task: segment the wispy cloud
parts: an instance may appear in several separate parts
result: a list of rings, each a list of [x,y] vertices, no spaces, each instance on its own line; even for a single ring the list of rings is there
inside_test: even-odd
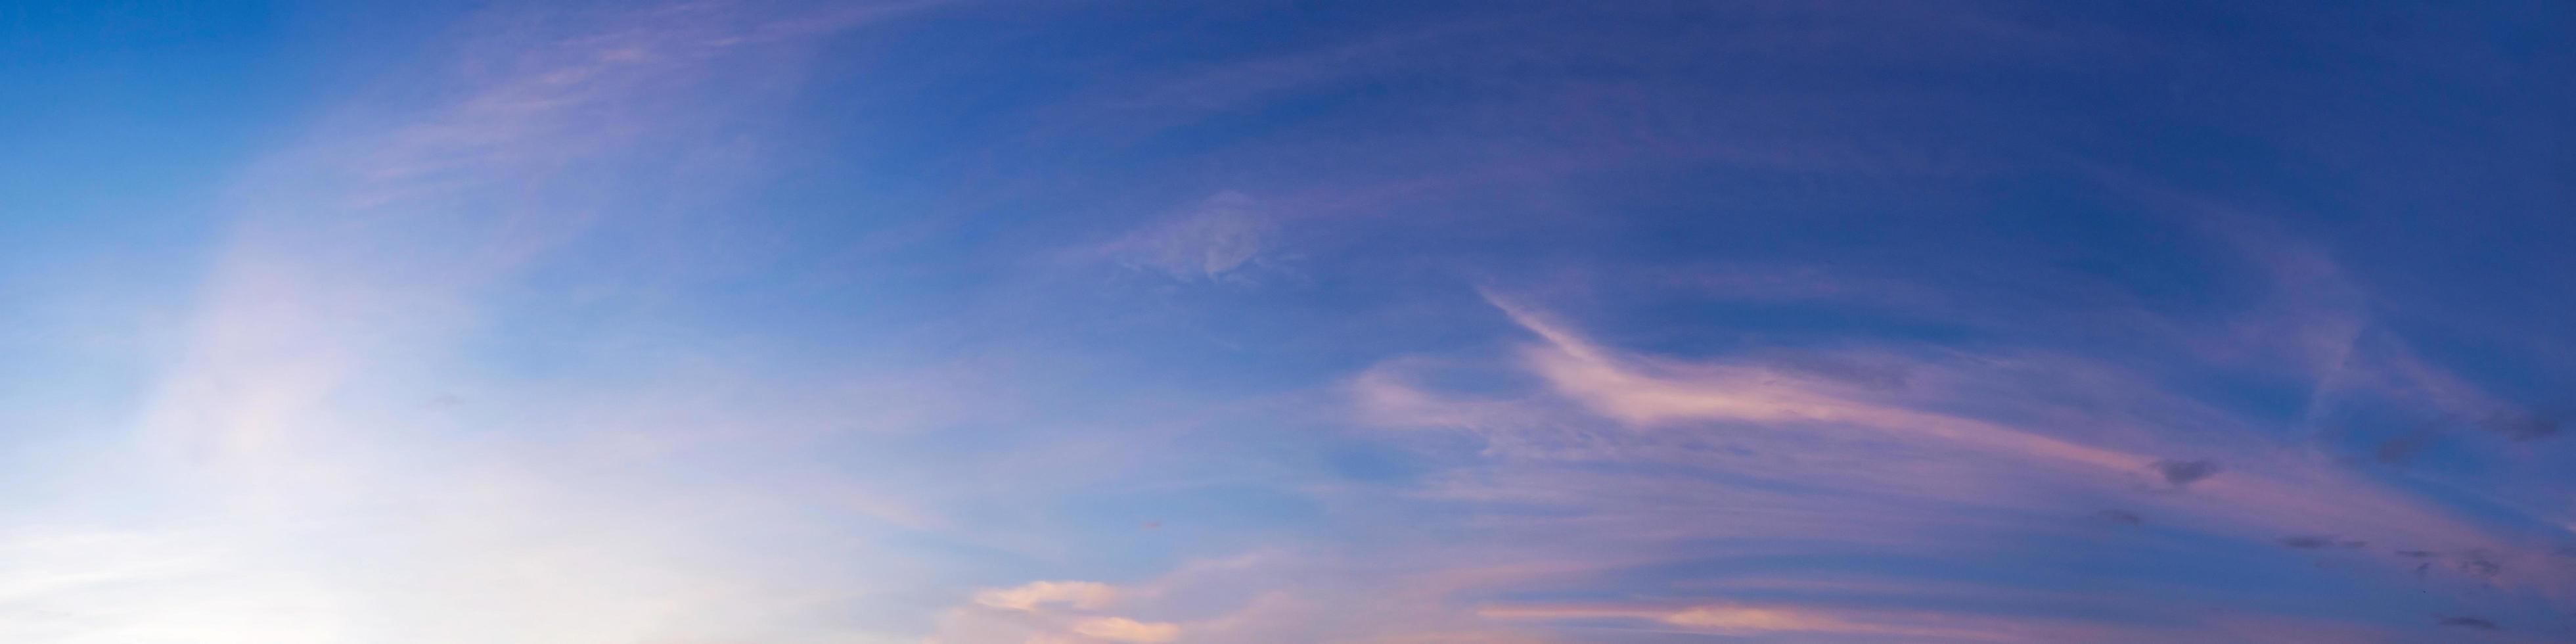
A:
[[[1666,607],[1599,605],[1539,605],[1493,606],[1480,609],[1479,614],[1490,618],[1517,620],[1617,620],[1649,622],[1680,631],[1756,639],[1760,641],[1821,637],[1867,641],[1976,642],[2052,642],[2070,638],[2102,642],[2143,642],[2172,633],[2157,633],[2155,629],[2128,629],[2056,619],[1981,618],[1899,611],[1837,609],[1792,605],[1703,604]]]
[[[1011,588],[986,590],[975,594],[975,603],[990,607],[1033,612],[1049,604],[1061,604],[1080,609],[1095,609],[1104,608],[1115,601],[1117,594],[1114,588],[1098,582],[1066,581],[1038,581]]]
[[[2531,551],[2513,531],[2468,522],[2346,471],[2248,442],[2199,442],[2146,421],[2157,416],[2245,422],[2184,403],[2150,416],[2110,416],[2037,406],[1992,420],[1960,413],[2023,368],[2072,368],[2067,357],[1898,358],[1909,385],[1895,388],[1755,359],[1681,360],[1605,347],[1529,306],[1494,296],[1496,305],[1539,342],[1519,349],[1517,366],[1542,388],[1458,392],[1425,386],[1456,366],[1421,357],[1390,361],[1357,376],[1346,389],[1362,419],[1387,425],[1470,432],[1500,461],[1426,479],[1421,498],[1493,509],[1486,525],[1503,533],[1702,561],[1790,556],[1794,553],[1888,553],[1943,547],[1961,534],[2070,534],[2087,512],[2109,516],[2119,525],[2146,526],[2137,509],[2101,510],[2074,505],[2088,500],[2154,512],[2156,530],[2206,532],[2237,541],[2249,558],[2282,535],[2325,530],[2369,536],[2282,540],[2318,552],[2358,552],[2373,543],[2448,543],[2454,548]],[[1747,633],[1798,629],[1965,641],[2164,641],[2180,632],[2062,624],[2038,631],[1995,624],[1960,630],[1960,614],[1903,627],[1814,613],[1707,612],[1704,627]],[[1694,603],[1647,607],[1487,608],[1478,614],[1525,619],[1628,619],[1674,627]],[[2069,432],[2053,425],[2085,417],[2137,430]],[[2543,594],[2564,592],[2554,580],[2526,576],[2514,584]],[[1586,550],[1562,542],[1538,556],[1581,559]],[[2461,578],[2491,580],[2500,566]],[[2159,457],[2179,453],[2218,454],[2220,458]],[[2061,547],[2120,548],[2110,542]],[[2239,629],[2211,622],[2193,629]],[[2390,560],[2391,572],[2414,564]]]
[[[2391,190],[2345,177],[2402,177],[2425,205],[2549,205],[2537,153],[2477,155],[2476,176],[2417,163],[2424,181],[2370,167],[2508,122],[2459,112],[2527,101],[2535,30],[2467,65],[2397,46],[2465,25],[2547,24],[2526,19],[2421,20],[2417,9],[2320,21],[2297,11],[2230,13],[2227,39],[2190,30],[2209,16],[2047,5],[1891,7],[1874,2],[1520,6],[1468,12],[1423,5],[571,1],[412,12],[382,45],[339,34],[337,14],[242,27],[246,41],[283,29],[371,53],[243,85],[328,102],[243,168],[204,212],[202,275],[152,274],[196,287],[105,340],[142,365],[18,367],[0,413],[21,494],[0,518],[0,640],[46,642],[627,642],[1268,643],[2444,641],[2564,639],[2576,576],[2561,380],[2540,304],[2559,281],[2541,260],[2502,280],[2414,243],[2457,235],[2479,257],[2540,253],[2495,238],[2555,239],[2555,223],[2492,235],[2370,214]],[[14,347],[103,342],[86,330],[7,305]],[[2311,130],[2360,149],[2309,159],[2279,132]],[[0,288],[54,279],[9,260]],[[2417,278],[2456,298],[2388,288]]]
[[[1123,617],[1095,617],[1083,619],[1072,624],[1071,631],[1080,635],[1115,642],[1156,643],[1176,641],[1181,633],[1180,627],[1174,624],[1141,622]]]
[[[1278,224],[1257,200],[1243,194],[1229,191],[1215,194],[1175,215],[1107,244],[1096,252],[1130,268],[1159,272],[1174,279],[1191,282],[1202,281],[1238,281],[1277,257]]]
[[[1113,606],[1124,592],[1116,587],[1098,582],[1076,581],[1037,581],[1013,587],[981,590],[973,595],[973,605],[951,609],[941,617],[940,632],[930,640],[949,644],[1001,644],[1007,642],[1113,642],[1150,644],[1177,641],[1184,631],[1181,625],[1165,622],[1150,622],[1100,612]]]
[[[195,509],[132,528],[144,535],[90,548],[96,582],[29,585],[15,602],[56,618],[27,622],[120,641],[633,641],[647,638],[859,638],[858,627],[817,608],[870,590],[782,564],[782,556],[715,544],[765,540],[813,544],[820,520],[767,502],[773,481],[722,486],[650,469],[649,449],[565,450],[565,443],[678,431],[579,409],[606,396],[652,404],[650,387],[536,387],[442,407],[428,403],[454,387],[502,391],[509,377],[459,366],[495,317],[487,302],[632,201],[594,191],[626,183],[598,178],[623,172],[684,171],[624,157],[654,149],[686,149],[759,106],[748,100],[704,101],[709,86],[770,74],[808,40],[896,14],[891,4],[856,13],[725,3],[622,6],[534,19],[541,8],[494,8],[481,17],[491,29],[457,48],[424,85],[357,99],[307,140],[256,165],[233,191],[229,235],[201,288],[184,347],[162,372],[138,422],[132,465],[168,471],[151,502]],[[698,400],[699,412],[746,424],[806,422],[724,400]],[[475,430],[466,415],[574,420],[573,431],[505,435],[509,420]],[[903,512],[855,499],[828,520]]]

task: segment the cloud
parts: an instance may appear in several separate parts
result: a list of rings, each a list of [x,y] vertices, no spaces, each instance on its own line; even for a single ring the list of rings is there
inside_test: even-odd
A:
[[[1681,359],[1601,345],[1562,320],[1520,302],[1491,298],[1532,340],[1501,366],[1524,380],[1495,379],[1491,361],[1406,355],[1369,366],[1345,383],[1343,393],[1362,422],[1411,430],[1447,431],[1477,438],[1476,458],[1414,477],[1409,497],[1475,515],[1483,539],[1517,548],[1515,557],[1565,562],[1596,560],[1602,552],[1635,553],[1679,568],[1741,567],[1805,556],[1822,560],[1866,556],[2020,571],[2018,550],[1967,554],[1958,545],[1973,535],[2024,535],[2052,556],[2113,556],[2127,547],[2174,548],[2173,535],[2191,535],[2200,554],[2256,567],[2283,556],[2265,545],[2298,549],[2358,548],[2374,541],[2513,550],[2510,534],[2430,507],[2420,498],[2264,441],[2260,422],[2153,389],[2152,382],[2076,356],[1929,351],[1914,353],[1866,345],[1824,355],[1906,374],[1902,387],[1786,366],[1774,355],[1721,353]],[[1822,613],[1763,613],[1776,607],[1753,598],[1735,604],[1588,606],[1490,603],[1478,614],[1507,621],[1545,622],[1619,618],[1674,628],[1667,620],[1690,607],[1718,607],[1700,617],[1706,628],[1930,628],[1969,641],[2137,641],[2225,638],[2224,632],[2373,632],[2366,624],[2228,625],[2189,617],[2189,608],[2173,608],[2174,631],[2124,630],[2122,626],[1977,622],[1969,617],[1895,619],[1828,610]],[[2142,525],[2147,512],[2158,518],[2157,530],[2065,536],[2066,518],[2088,511],[2113,525]],[[2106,610],[2163,611],[2164,596],[2117,591],[2091,601]],[[1863,603],[1921,596],[1922,583],[1891,590],[1799,589]],[[2564,582],[2525,575],[2514,582],[2534,592],[2555,592]],[[2278,537],[2322,528],[2369,538]],[[2200,452],[2220,459],[2155,458],[2145,454]],[[2071,600],[2062,593],[2034,594],[2032,604]],[[2189,486],[2193,494],[2160,493],[2159,488]]]
[[[134,530],[198,547],[168,575],[137,578],[117,593],[67,586],[31,589],[23,601],[84,620],[87,631],[123,641],[611,642],[738,639],[792,641],[873,636],[836,608],[897,573],[863,541],[877,531],[860,484],[786,485],[794,459],[768,458],[775,468],[715,475],[718,458],[677,469],[657,464],[656,442],[676,441],[676,421],[615,411],[649,408],[707,422],[685,430],[725,434],[727,451],[794,455],[795,446],[777,441],[822,405],[766,408],[669,383],[717,371],[661,353],[631,352],[570,370],[619,371],[626,380],[526,379],[477,352],[523,340],[577,347],[625,327],[604,318],[572,335],[508,325],[494,300],[525,284],[544,257],[578,246],[608,218],[642,209],[624,200],[708,198],[694,182],[651,187],[647,178],[694,171],[665,153],[703,152],[704,138],[761,109],[759,93],[695,91],[772,73],[809,39],[890,16],[731,3],[674,3],[573,9],[509,5],[469,17],[468,42],[432,44],[447,57],[391,95],[354,99],[307,137],[247,170],[222,207],[229,218],[174,355],[157,366],[128,452],[110,457],[80,485],[121,491],[133,508],[163,508]],[[766,370],[730,382],[789,390],[822,388],[812,380]],[[475,403],[423,410],[416,401],[464,386]],[[166,543],[101,550],[103,559],[148,558]],[[860,499],[794,509],[782,499]],[[104,529],[76,520],[57,531]]]
[[[2264,431],[2290,425],[2276,396],[2205,395],[2243,382],[2156,359],[2014,344],[2028,329],[2076,319],[1956,296],[1942,284],[1754,275],[1704,284],[1765,306],[1861,298],[1909,326],[1882,339],[1829,330],[1833,344],[1744,350],[1771,340],[1691,301],[1548,300],[1490,299],[1519,330],[1491,345],[1477,314],[1424,316],[1446,354],[1381,359],[1371,342],[1255,346],[1301,354],[1293,368],[1247,360],[1238,386],[1292,388],[1369,364],[1339,384],[1359,422],[1407,432],[1315,431],[1302,393],[1233,417],[1156,399],[1097,431],[1059,411],[1003,418],[1009,383],[946,377],[836,385],[852,356],[835,348],[881,330],[834,316],[811,351],[741,350],[721,336],[763,336],[812,319],[592,343],[635,326],[596,315],[518,316],[496,300],[591,301],[554,281],[587,268],[561,254],[588,250],[655,265],[669,258],[591,242],[711,189],[692,172],[752,172],[726,152],[707,165],[671,161],[770,116],[757,109],[775,45],[860,20],[839,12],[771,14],[764,3],[694,2],[520,21],[435,89],[361,110],[256,175],[182,354],[162,374],[138,439],[168,456],[111,469],[179,479],[177,504],[206,510],[142,542],[104,541],[89,554],[31,550],[0,565],[0,596],[138,631],[207,632],[261,641],[875,641],[915,635],[926,613],[944,642],[1491,642],[1744,633],[1776,641],[2296,641],[2246,635],[2229,621],[2260,613],[2347,615],[2392,604],[2367,571],[2324,593],[2285,592],[2308,558],[2272,545],[2276,535],[2325,531],[2474,555],[2503,594],[2567,588],[2512,547],[2560,535],[2483,520],[2518,511],[2564,526],[2557,500],[2502,499],[2490,513],[2439,507],[2488,485],[2478,480],[2359,476]],[[1345,196],[1328,186],[1194,196],[1082,259],[1180,283],[1251,282],[1293,260],[1287,215]],[[2318,292],[2209,345],[2291,344],[2300,365],[2335,374],[2313,409],[2398,390],[2470,420],[2511,405],[2401,369],[2360,337],[2371,300],[2306,255],[2283,261],[2280,284]],[[1542,106],[1565,114],[1638,111],[1557,132],[1590,159],[1523,161],[1532,144],[1498,141],[1494,164],[1444,188],[1464,192],[1574,167],[1598,170],[1653,140],[1668,115],[1703,137],[1780,129],[1689,112],[1701,97],[1660,95],[1648,73]],[[1447,35],[1285,59],[1179,89],[1223,109],[1352,76],[1343,63],[1424,53]],[[1148,353],[1080,364],[1085,395],[1135,371],[1170,373],[1165,345],[1111,346],[1067,308],[994,306],[989,334],[1085,336],[1080,351]],[[1379,440],[1420,451],[1403,476],[1356,482],[1301,469],[1316,441]],[[767,317],[774,303],[906,318],[917,311],[816,297],[761,276],[725,316]],[[1506,226],[1496,234],[1572,233],[1507,250],[1514,265],[1659,225]],[[1764,151],[1758,141],[1717,155],[1827,177],[1848,164],[1833,144]],[[1249,563],[1169,563],[1174,558],[1251,541],[1288,552]],[[2113,330],[2207,331],[2107,306]],[[928,471],[933,482],[893,495],[873,484],[887,469]],[[1490,68],[1599,65],[1523,52]],[[1909,323],[1973,316],[1968,342]],[[1518,187],[1567,200],[1620,182]],[[1451,302],[1395,284],[1347,296]],[[2498,436],[2547,435],[2556,426],[2497,420]],[[890,629],[850,627],[860,611],[901,612]],[[655,327],[691,324],[688,313],[647,306]],[[1535,112],[1513,105],[1477,118],[1518,125]],[[1851,579],[1845,567],[1914,573],[1923,578]],[[1633,305],[1654,308],[1651,329],[1620,324]],[[462,385],[464,405],[410,404]],[[1021,440],[1081,442],[1086,451],[1026,449]],[[1186,517],[1156,531],[1130,530],[1140,517]],[[1676,235],[1653,244],[1701,252],[1701,237]],[[944,583],[964,568],[1003,587]],[[1520,602],[1641,595],[1597,605]],[[1084,472],[1077,486],[1026,470]],[[1305,304],[1342,312],[1341,291]],[[2302,623],[2272,633],[2351,632]],[[2263,372],[2256,390],[2295,389]],[[1447,76],[1457,55],[1421,67]],[[610,356],[564,359],[567,345]],[[2029,614],[2104,616],[2050,623]],[[1601,133],[1636,139],[1592,148]]]
[[[1629,620],[1657,624],[1691,632],[1740,637],[1788,636],[1794,638],[1831,638],[1835,641],[1912,641],[2053,642],[2061,641],[2142,642],[2173,634],[2113,624],[2092,624],[2077,620],[1993,616],[1968,613],[1843,608],[1783,603],[1702,603],[1675,607],[1586,604],[1552,605],[1502,605],[1479,608],[1478,615],[1499,620]]]
[[[1262,265],[1275,250],[1277,231],[1275,220],[1251,197],[1231,191],[1218,193],[1185,210],[1182,214],[1110,243],[1100,251],[1129,268],[1159,272],[1181,281],[1224,281],[1243,278],[1246,271]]]
[[[2149,426],[2119,437],[2125,448],[2060,437],[2046,426],[1992,420],[1948,411],[1983,402],[1960,398],[1994,386],[1992,366],[2015,364],[2010,357],[1964,361],[1972,371],[1915,366],[1917,386],[1897,393],[1780,373],[1752,364],[1722,360],[1690,362],[1627,354],[1597,345],[1542,313],[1495,297],[1494,304],[1545,342],[1522,348],[1523,364],[1557,395],[1603,417],[1643,429],[1719,431],[1740,441],[1791,441],[1797,431],[1814,435],[1789,448],[1812,453],[1826,444],[1858,447],[1855,438],[1864,434],[1905,444],[1909,449],[1844,454],[1876,459],[1878,469],[1940,450],[1991,459],[1989,475],[2044,480],[2047,485],[2100,486],[2145,466],[2168,484],[2190,484],[2209,493],[2217,505],[2193,503],[2193,514],[2222,516],[2237,529],[2312,529],[2320,525],[2341,525],[2403,537],[2501,548],[2503,541],[2474,526],[2427,510],[2420,499],[2404,498],[2344,471],[2279,456],[2244,436],[2199,435],[2178,440],[2178,433]],[[2175,450],[2189,443],[2208,450],[2209,441],[2224,441],[2244,459],[2260,457],[2268,471],[2221,477],[2215,460],[2180,461],[2145,457],[2139,452]],[[1846,471],[1801,473],[1800,480],[1837,479],[1852,485],[1889,470]],[[2182,418],[2207,415],[2215,422],[2242,423],[2180,402]],[[2041,362],[2038,377],[2060,377],[2052,369],[2082,368],[2082,363]],[[2359,512],[2365,506],[2400,508],[2417,519],[2397,520],[2385,512]],[[2024,414],[2073,414],[2044,407]]]
[[[1547,341],[1522,353],[1531,370],[1564,395],[1605,416],[1640,425],[1721,421],[1793,425],[1837,425],[1890,433],[1911,439],[1934,441],[2039,460],[2093,468],[2126,469],[2148,461],[2136,456],[2025,432],[1974,419],[1912,410],[1866,401],[1863,394],[1831,383],[1799,379],[1761,368],[1732,365],[1682,365],[1621,358],[1534,311],[1488,296],[1518,324]]]
[[[2373,451],[2374,458],[2380,463],[2392,465],[2404,465],[2440,437],[2438,432],[2426,430],[2408,432],[2381,442]]]
[[[1852,623],[1827,615],[1810,612],[1784,609],[1730,606],[1700,606],[1659,617],[1662,622],[1679,626],[1724,632],[1761,632],[1784,631],[1807,632],[1870,632],[1873,628]]]
[[[2557,417],[2541,413],[2524,411],[2498,412],[2477,423],[2478,427],[2513,440],[2521,441],[2545,438],[2555,435],[2561,429]]]
[[[2460,560],[2455,567],[2462,573],[2481,578],[2492,578],[2503,572],[2503,566],[2483,556],[2473,556]]]
[[[2438,624],[2442,626],[2464,628],[2479,630],[2497,630],[2501,628],[2494,622],[2481,618],[2458,616],[2446,616],[2438,619]]]
[[[1005,589],[990,589],[978,592],[973,599],[975,603],[986,606],[1028,612],[1032,612],[1050,604],[1060,604],[1079,609],[1097,609],[1106,607],[1117,600],[1117,591],[1112,587],[1104,583],[1076,581],[1039,581]]]
[[[1132,595],[1152,596],[1152,590],[1140,593],[1099,582],[1081,581],[1037,581],[1007,588],[985,589],[972,594],[971,604],[947,611],[931,641],[952,644],[992,644],[1038,642],[1110,642],[1152,644],[1176,641],[1184,630],[1180,624],[1143,621],[1123,616],[1098,614]]]
[[[2330,535],[2319,536],[2315,535],[2302,535],[2280,538],[2279,543],[2284,546],[2295,549],[2311,550],[2324,549],[2333,547],[2356,548],[2367,546],[2366,542],[2356,541],[2339,541],[2334,537]]]
[[[1455,595],[1522,582],[1584,574],[1592,565],[1539,562],[1508,565],[1491,564],[1498,553],[1468,546],[1382,558],[1395,553],[1355,553],[1334,549],[1253,551],[1226,557],[1188,560],[1156,577],[1116,586],[1118,615],[1057,603],[1026,612],[971,603],[942,612],[933,641],[949,644],[1025,644],[1029,642],[1226,642],[1230,644],[1299,644],[1322,641],[1447,643],[1486,642],[1524,644],[1560,641],[1478,617],[1454,603]]]
[[[2201,460],[2184,461],[2176,460],[2159,460],[2151,465],[2168,484],[2180,487],[2214,476],[2222,470],[2215,461]]]
[[[1155,622],[1142,622],[1122,617],[1097,617],[1083,619],[1071,625],[1071,631],[1084,636],[1116,642],[1126,642],[1152,644],[1175,641],[1180,637],[1181,627],[1175,624]]]
[[[0,536],[0,625],[0,639],[16,642],[61,642],[94,641],[316,644],[343,641],[349,636],[348,621],[327,616],[346,604],[323,580],[295,571],[263,565],[235,535],[218,532],[110,531],[54,526],[14,529]]]

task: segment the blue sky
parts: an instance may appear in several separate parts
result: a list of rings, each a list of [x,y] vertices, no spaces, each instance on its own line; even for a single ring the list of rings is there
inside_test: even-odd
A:
[[[49,643],[2270,642],[2551,642],[2576,636],[2576,365],[2576,91],[2571,9],[2551,3],[2021,3],[1099,2],[702,0],[578,3],[75,2],[0,8],[0,359],[0,640]]]

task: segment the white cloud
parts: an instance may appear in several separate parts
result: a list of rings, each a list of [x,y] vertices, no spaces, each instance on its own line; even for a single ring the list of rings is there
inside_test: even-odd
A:
[[[775,61],[751,45],[783,38],[770,25],[813,24],[814,16],[774,14],[755,6],[698,3],[616,9],[477,38],[458,55],[511,64],[459,64],[446,97],[350,108],[309,140],[246,172],[225,210],[235,216],[174,354],[154,375],[129,452],[100,458],[65,485],[131,493],[75,498],[75,509],[134,514],[108,529],[7,517],[0,528],[43,535],[121,534],[57,553],[43,540],[0,540],[0,642],[424,642],[851,641],[847,603],[891,561],[866,558],[844,524],[824,538],[814,524],[846,518],[782,504],[820,495],[732,478],[712,484],[617,451],[556,444],[660,429],[581,408],[686,407],[737,444],[814,413],[721,400],[697,406],[652,383],[510,384],[463,363],[497,292],[521,278],[531,261],[589,229],[596,200],[582,181],[550,181],[553,175],[636,161],[617,154],[644,145],[690,146],[663,134],[732,120],[751,104],[682,104],[692,88]],[[418,402],[455,386],[539,393],[478,407],[479,420],[425,412]],[[494,8],[493,22],[518,22],[533,8]]]
[[[1161,272],[1182,281],[1216,281],[1241,277],[1243,272],[1262,264],[1276,243],[1276,224],[1259,202],[1241,193],[1226,191],[1212,196],[1190,208],[1180,216],[1129,235],[1109,245],[1106,252],[1131,268]]]

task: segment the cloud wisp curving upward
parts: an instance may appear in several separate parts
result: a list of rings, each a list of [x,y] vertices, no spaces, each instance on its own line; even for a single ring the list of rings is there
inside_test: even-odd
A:
[[[0,23],[0,83],[48,90],[0,104],[35,125],[1,134],[0,314],[0,641],[48,644],[853,643],[1027,644],[2544,642],[2576,637],[2576,444],[2562,431],[2576,377],[2565,182],[2569,64],[2567,11],[2526,5],[2128,8],[2057,3],[1263,3],[733,0],[135,6],[39,0]]]

